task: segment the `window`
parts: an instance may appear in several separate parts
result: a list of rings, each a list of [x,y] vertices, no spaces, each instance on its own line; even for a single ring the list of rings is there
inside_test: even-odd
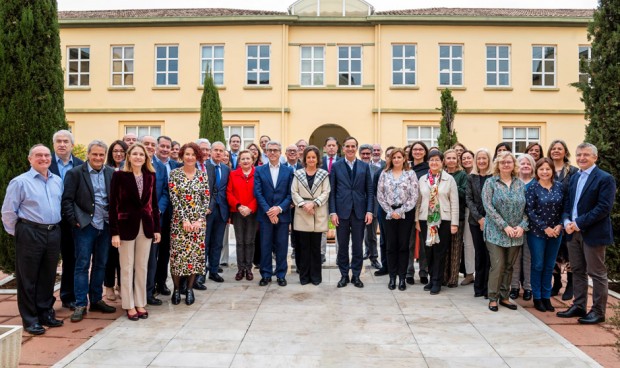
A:
[[[224,45],[203,45],[201,48],[201,60],[200,85],[204,85],[205,75],[208,69],[211,73],[215,85],[220,86],[224,85]]]
[[[525,153],[525,149],[529,144],[534,142],[539,143],[540,141],[540,127],[504,127],[502,130],[502,141],[510,144],[513,153]]]
[[[486,86],[510,86],[510,46],[506,45],[486,45]]]
[[[442,86],[463,86],[463,45],[439,45],[439,84]]]
[[[68,67],[67,65],[68,86],[89,86],[90,52],[88,47],[69,47],[67,50],[67,57]]]
[[[362,72],[362,46],[338,46],[338,86],[361,86]]]
[[[224,126],[225,139],[227,143],[231,135],[234,134],[238,134],[241,138],[241,150],[243,150],[251,143],[255,142],[255,126],[250,126],[231,125],[227,126]]]
[[[269,85],[270,81],[270,45],[247,45],[247,85]]]
[[[301,56],[301,86],[324,86],[324,46],[303,46],[300,48]]]
[[[416,45],[412,44],[408,44],[406,45],[392,45],[392,85],[416,85]]]
[[[429,148],[437,145],[437,138],[439,134],[440,130],[440,126],[407,126],[407,144],[410,144],[416,141],[420,141],[424,142],[427,146]]]
[[[134,77],[134,46],[112,46],[112,86],[132,86]]]
[[[156,80],[155,82],[157,86],[174,86],[178,85],[178,45],[164,45],[162,46],[156,46]]]
[[[125,134],[134,133],[138,138],[143,136],[148,135],[158,138],[161,134],[161,125],[125,125]]]
[[[532,51],[532,86],[553,87],[556,85],[555,79],[556,63],[556,46],[533,46]]]
[[[592,50],[591,46],[579,46],[579,83],[590,83],[590,76],[584,68],[585,65],[582,63],[589,63],[592,57]]]

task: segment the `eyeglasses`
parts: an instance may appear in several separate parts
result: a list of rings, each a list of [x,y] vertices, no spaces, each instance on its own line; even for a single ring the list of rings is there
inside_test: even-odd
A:
[[[288,153],[296,153],[299,151],[296,149],[289,149],[285,151]]]
[[[511,165],[515,163],[511,160],[509,161],[502,161],[498,163],[501,165]]]
[[[266,149],[265,152],[270,153],[276,153],[281,151],[278,149]]]
[[[113,150],[113,152],[112,150],[113,154],[125,154],[125,151],[123,150]]]

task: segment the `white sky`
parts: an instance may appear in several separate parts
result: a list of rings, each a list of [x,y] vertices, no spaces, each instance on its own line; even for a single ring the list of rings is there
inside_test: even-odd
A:
[[[230,8],[285,11],[296,0],[58,0],[59,10],[97,10],[120,9],[170,8]],[[367,0],[377,11],[403,9],[440,7],[485,8],[581,8],[591,9],[597,6],[598,0],[471,0]]]

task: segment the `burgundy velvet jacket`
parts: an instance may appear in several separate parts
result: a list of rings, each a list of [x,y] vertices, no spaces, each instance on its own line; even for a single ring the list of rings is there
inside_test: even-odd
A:
[[[143,192],[140,198],[138,189],[133,172],[115,171],[112,177],[109,204],[109,217],[110,231],[112,236],[117,235],[124,241],[133,240],[137,237],[140,226],[140,221],[142,221],[144,235],[148,238],[153,238],[155,233],[160,233],[160,226],[159,211],[155,187],[156,177],[154,173],[143,170]]]

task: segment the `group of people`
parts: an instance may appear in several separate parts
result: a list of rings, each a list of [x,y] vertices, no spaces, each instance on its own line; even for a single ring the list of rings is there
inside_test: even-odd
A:
[[[206,290],[206,277],[215,282],[225,282],[220,274],[228,262],[228,233],[231,222],[236,238],[237,272],[234,280],[254,280],[253,267],[259,268],[261,287],[271,284],[274,275],[279,286],[287,286],[289,236],[300,283],[320,285],[330,221],[336,228],[337,263],[341,276],[336,287],[365,286],[360,278],[364,258],[368,258],[377,276],[389,275],[388,289],[406,290],[408,284],[414,284],[415,258],[419,264],[419,278],[425,289],[435,296],[443,286],[456,287],[461,271],[465,276],[460,285],[474,284],[474,296],[489,298],[489,310],[498,311],[498,304],[516,310],[509,298],[517,298],[522,284],[524,300],[533,297],[536,310],[553,311],[550,299],[556,287],[550,283],[570,258],[570,287],[575,296],[573,306],[558,317],[580,317],[580,323],[604,322],[607,287],[604,246],[612,244],[610,214],[615,192],[614,177],[596,167],[597,148],[585,142],[576,148],[577,169],[569,165],[570,152],[562,140],[553,141],[545,158],[540,144],[533,144],[517,159],[505,142],[498,145],[493,155],[484,148],[472,153],[461,144],[443,152],[420,141],[403,148],[388,147],[383,160],[381,145],[361,144],[351,136],[341,142],[329,136],[322,150],[302,139],[286,148],[266,136],[242,149],[240,135],[232,134],[227,144],[200,139],[182,145],[166,136],[154,137],[128,134],[108,146],[97,139],[88,144],[86,163],[71,154],[74,142],[71,132],[62,129],[53,135],[53,152],[41,144],[33,146],[27,156],[32,169],[10,181],[2,208],[2,219],[6,232],[15,236],[19,310],[27,333],[41,334],[64,323],[55,318],[53,289],[57,260],[62,255],[61,306],[72,309],[71,322],[80,322],[88,310],[114,314],[116,308],[103,301],[104,291],[108,301],[120,298],[128,319],[135,321],[148,318],[147,305],[161,305],[160,295],[171,297],[171,304],[195,303],[194,290]],[[586,312],[588,274],[594,281],[594,306]],[[167,287],[168,272],[172,277],[173,291]]]

